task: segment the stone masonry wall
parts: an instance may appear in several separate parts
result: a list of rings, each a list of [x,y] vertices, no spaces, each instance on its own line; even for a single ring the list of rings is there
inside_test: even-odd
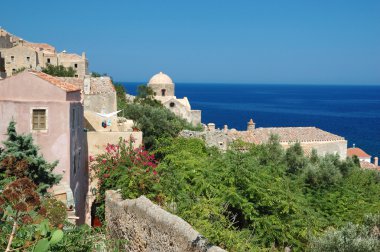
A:
[[[106,219],[108,231],[113,239],[127,239],[128,241],[125,246],[126,251],[157,252],[161,251],[170,252],[223,252],[224,250],[218,247],[208,245],[206,239],[204,238],[186,222],[182,219],[165,211],[157,205],[153,204],[150,200],[143,196],[132,200],[122,200],[120,194],[115,191],[106,191]]]

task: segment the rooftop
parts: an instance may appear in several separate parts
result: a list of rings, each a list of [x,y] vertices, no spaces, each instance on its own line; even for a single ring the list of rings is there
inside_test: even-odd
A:
[[[351,157],[356,156],[360,158],[371,158],[371,156],[361,149],[356,147],[354,148],[348,148],[347,151],[347,156]]]
[[[380,167],[375,165],[375,164],[368,162],[364,161],[360,161],[360,167],[364,169],[380,169]]]
[[[163,84],[174,84],[171,78],[167,75],[162,72],[158,72],[160,73],[156,74],[149,80],[148,85]]]
[[[334,141],[345,140],[343,137],[330,133],[315,127],[271,127],[267,128],[257,128],[253,131],[230,131],[229,135],[236,139],[239,138],[244,141],[258,144],[261,143],[266,143],[269,139],[271,135],[278,135],[280,142],[290,143],[301,142],[313,142],[330,141]]]
[[[80,89],[76,86],[70,83],[66,82],[58,77],[56,77],[46,74],[42,72],[33,71],[29,71],[29,73],[34,75],[56,86],[68,92],[80,91]]]
[[[36,50],[49,52],[50,53],[55,53],[55,48],[52,46],[48,44],[44,43],[35,43],[25,42],[24,45],[32,48]]]

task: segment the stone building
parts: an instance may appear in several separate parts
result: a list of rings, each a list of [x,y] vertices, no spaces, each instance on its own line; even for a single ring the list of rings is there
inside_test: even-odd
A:
[[[26,68],[24,69],[40,70],[50,64],[55,66],[62,65],[65,67],[72,67],[76,72],[76,76],[81,78],[88,74],[88,61],[85,54],[80,55],[63,52],[57,53],[55,48],[49,44],[41,43],[32,43],[21,39],[0,28],[0,78],[4,78],[7,76],[11,76],[20,69]]]
[[[286,149],[298,142],[300,143],[306,155],[309,155],[314,148],[319,155],[323,156],[327,154],[338,154],[341,159],[345,159],[347,155],[347,142],[343,137],[327,132],[315,127],[278,127],[256,128],[252,119],[248,122],[246,131],[238,131],[235,129],[230,129],[225,125],[224,130],[215,129],[215,124],[211,123],[207,126],[203,132],[185,131],[181,132],[181,135],[185,137],[195,137],[204,139],[209,146],[215,146],[222,150],[227,150],[229,144],[237,140],[249,143],[260,144],[267,143],[272,135],[278,135],[281,146]]]
[[[58,195],[61,200],[67,203],[67,207],[73,206],[76,214],[79,218],[78,223],[84,223],[86,198],[88,187],[88,171],[86,166],[87,154],[85,143],[86,136],[83,130],[83,106],[81,102],[81,96],[80,89],[73,85],[54,77],[40,72],[30,71],[25,71],[16,75],[0,80],[0,143],[6,139],[6,130],[11,120],[15,120],[17,132],[21,134],[31,134],[35,142],[40,148],[40,150],[46,160],[50,162],[58,160],[59,162],[54,172],[63,176],[57,191],[53,190],[54,194]]]
[[[361,148],[355,147],[355,143],[354,146],[352,148],[348,148],[347,151],[347,155],[348,157],[352,157],[356,156],[359,160],[361,168],[366,169],[375,169],[380,170],[380,168],[378,164],[378,157],[374,157],[373,159],[373,163],[371,163],[371,158],[372,156],[368,154],[363,150]]]
[[[59,80],[69,83],[81,90],[81,98],[84,108],[84,127],[86,130],[86,147],[89,157],[98,155],[103,153],[107,144],[118,144],[121,139],[129,141],[133,138],[133,146],[136,148],[142,144],[142,131],[135,132],[132,128],[134,121],[121,117],[122,113],[105,118],[98,114],[109,114],[117,110],[117,104],[116,91],[110,77],[94,77],[86,76],[82,78],[66,77],[58,77]],[[93,203],[95,199],[97,187],[97,181],[93,180],[89,183],[88,192],[86,199],[86,215],[85,220],[87,224],[91,225],[92,221]],[[88,173],[92,174],[90,168]]]
[[[155,99],[161,102],[161,103],[175,114],[183,118],[194,125],[197,125],[201,123],[201,110],[192,110],[188,99],[185,97],[181,99],[175,96],[175,85],[170,77],[164,73],[160,72],[152,77],[149,81],[147,85],[153,90]]]

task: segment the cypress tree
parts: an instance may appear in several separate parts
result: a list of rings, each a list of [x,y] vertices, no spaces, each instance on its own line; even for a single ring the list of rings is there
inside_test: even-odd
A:
[[[6,141],[3,142],[4,148],[0,154],[0,171],[1,173],[5,172],[9,176],[13,176],[18,178],[23,177],[27,177],[33,181],[38,187],[38,191],[42,193],[46,192],[46,189],[59,182],[62,176],[57,175],[52,172],[58,163],[58,161],[49,164],[40,153],[39,155],[39,147],[33,143],[33,139],[31,135],[17,134],[16,129],[16,124],[12,119],[7,129],[7,133],[8,137]],[[26,167],[20,171],[20,166]],[[19,165],[25,163],[28,165]]]

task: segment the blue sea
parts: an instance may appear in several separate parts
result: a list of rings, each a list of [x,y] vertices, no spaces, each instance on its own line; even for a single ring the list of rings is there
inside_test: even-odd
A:
[[[380,156],[380,86],[352,85],[309,85],[271,84],[204,84],[176,83],[176,96],[180,98],[187,96],[193,109],[202,110],[202,123],[214,122],[221,129],[225,123],[231,128],[242,130],[246,128],[246,124],[252,117],[258,127],[305,126],[314,126],[347,138],[349,147],[354,144],[373,156]],[[123,83],[129,94],[136,94],[137,83]]]

